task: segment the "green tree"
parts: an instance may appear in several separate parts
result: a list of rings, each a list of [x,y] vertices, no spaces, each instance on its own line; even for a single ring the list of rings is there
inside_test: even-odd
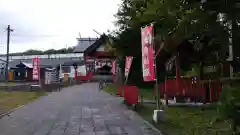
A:
[[[224,25],[227,30],[228,28],[230,43],[233,47],[233,56],[234,63],[239,63],[238,66],[240,65],[239,58],[240,54],[239,49],[240,51],[240,48],[238,44],[240,41],[240,36],[239,32],[240,28],[240,4],[238,0],[218,0],[208,1],[210,0],[203,2],[203,6],[204,10],[217,12],[222,14],[221,15],[222,25]],[[233,66],[235,66],[234,64]]]
[[[232,124],[231,127],[233,131],[234,132],[236,133],[237,132],[237,128],[240,124],[240,116],[239,118],[240,112],[240,94],[239,87],[236,87],[236,85],[233,87],[225,87],[221,93],[220,98],[219,111],[221,115],[224,119],[231,120]]]
[[[21,53],[14,53],[10,54],[11,56],[26,55],[35,55],[50,54],[60,54],[69,53],[73,53],[73,49],[74,51],[73,47],[68,47],[70,48],[65,48],[57,50],[53,49],[51,49],[44,51],[37,50],[31,49]]]
[[[39,55],[43,53],[42,51],[38,50],[37,50],[32,49],[28,50],[22,53],[22,55]]]
[[[43,52],[45,54],[53,54],[57,51],[54,49],[50,49]]]
[[[164,46],[165,50],[169,51],[173,51],[176,46],[186,39],[193,43],[197,54],[195,59],[202,61],[210,58],[216,61],[222,60],[225,56],[226,48],[228,44],[228,32],[225,26],[220,22],[218,18],[219,15],[217,11],[202,10],[200,1],[186,0],[123,0],[118,12],[116,15],[117,21],[116,23],[119,29],[115,34],[114,46],[121,56],[131,55],[136,57],[135,62],[139,58],[137,65],[133,65],[134,71],[139,72],[137,69],[141,70],[141,43],[140,30],[141,26],[147,25],[152,22],[155,22],[155,28],[156,44],[159,49],[161,42],[164,42]],[[158,63],[158,68],[164,70],[164,66]]]

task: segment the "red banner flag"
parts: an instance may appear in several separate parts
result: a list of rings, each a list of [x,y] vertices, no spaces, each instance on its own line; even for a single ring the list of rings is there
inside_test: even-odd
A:
[[[125,77],[128,77],[128,75],[130,71],[131,66],[133,58],[132,56],[126,56],[125,69],[125,74],[124,72]]]
[[[32,61],[33,65],[33,69],[32,76],[33,74],[32,79],[35,80],[40,80],[40,72],[39,63],[39,59],[40,58],[36,57],[34,58],[33,59],[33,63]]]
[[[153,38],[153,26],[151,25],[143,28],[141,28],[141,35],[142,51],[142,61],[143,77],[144,81],[153,81],[155,80],[154,63],[154,52],[153,47],[154,43]]]
[[[111,73],[112,71],[113,75],[116,75],[116,60],[112,60],[112,68]]]

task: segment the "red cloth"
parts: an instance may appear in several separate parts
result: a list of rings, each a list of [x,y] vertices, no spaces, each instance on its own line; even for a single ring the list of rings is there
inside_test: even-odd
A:
[[[138,104],[139,91],[137,87],[135,86],[124,86],[124,98],[127,103],[128,104],[132,105],[133,104]]]

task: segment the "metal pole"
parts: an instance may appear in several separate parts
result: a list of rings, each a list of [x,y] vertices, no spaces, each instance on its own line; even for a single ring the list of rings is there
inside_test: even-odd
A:
[[[126,78],[124,82],[124,85],[126,85],[128,80],[128,76],[126,76]]]
[[[152,39],[153,42],[153,46],[154,58],[154,68],[155,78],[156,92],[157,96],[155,97],[157,97],[156,102],[158,111],[160,108],[160,96],[158,82],[157,66],[157,61],[156,48],[155,41],[154,28],[154,24],[153,23],[151,24],[153,29],[152,32],[153,41]]]
[[[165,97],[166,106],[168,106],[168,102],[167,91],[167,81],[166,83],[167,79],[167,75],[165,75],[165,81],[164,82],[165,90],[164,99]]]

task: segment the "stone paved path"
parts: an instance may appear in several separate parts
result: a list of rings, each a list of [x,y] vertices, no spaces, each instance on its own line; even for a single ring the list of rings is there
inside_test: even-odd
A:
[[[97,91],[98,85],[95,83],[88,83],[63,89],[61,92],[56,92],[52,93],[47,96],[43,97],[36,101],[32,103],[18,109],[10,114],[10,116],[6,116],[0,119],[0,135],[125,135],[159,135],[160,133],[152,129],[151,126],[146,125],[135,113],[128,109],[123,105],[119,101],[116,97],[110,96],[109,94]]]

